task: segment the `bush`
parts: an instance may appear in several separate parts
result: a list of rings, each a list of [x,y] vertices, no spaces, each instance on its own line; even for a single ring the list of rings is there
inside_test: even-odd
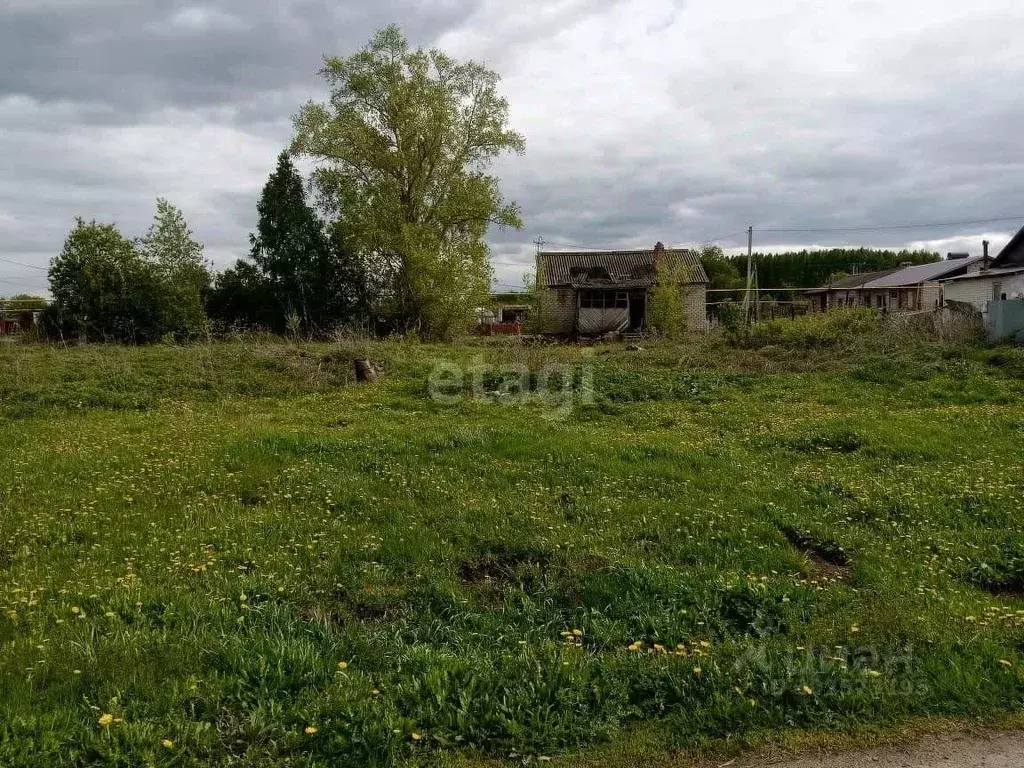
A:
[[[884,328],[881,314],[869,309],[837,309],[826,312],[809,314],[792,319],[778,319],[753,325],[745,329],[739,329],[730,335],[730,340],[737,346],[752,348],[775,346],[803,349],[809,349],[839,346],[847,341],[877,334]]]

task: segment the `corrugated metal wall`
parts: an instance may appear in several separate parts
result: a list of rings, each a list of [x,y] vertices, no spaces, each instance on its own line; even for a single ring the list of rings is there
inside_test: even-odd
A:
[[[629,310],[622,308],[612,308],[600,309],[580,308],[579,313],[579,332],[583,335],[598,335],[609,332],[618,332],[627,330],[629,326]]]

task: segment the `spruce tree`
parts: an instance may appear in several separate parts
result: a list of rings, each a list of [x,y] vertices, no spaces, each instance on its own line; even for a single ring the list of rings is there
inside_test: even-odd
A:
[[[322,223],[307,202],[302,178],[285,151],[279,155],[276,169],[269,177],[257,206],[259,216],[256,233],[251,235],[253,260],[271,284],[281,312],[284,316],[297,315],[306,330],[326,322],[331,299],[332,274],[330,252]]]

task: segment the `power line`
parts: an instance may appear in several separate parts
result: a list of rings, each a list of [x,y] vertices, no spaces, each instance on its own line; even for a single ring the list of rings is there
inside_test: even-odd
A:
[[[48,268],[30,264],[20,262],[12,260],[2,257],[0,257],[0,262],[8,263],[9,264],[27,268],[34,269],[45,272],[48,271]]]
[[[922,229],[957,226],[968,226],[992,223],[1009,222],[1016,222],[1024,220],[1024,215],[967,220],[919,223],[901,223],[878,225],[847,227],[825,227],[757,228],[756,231],[762,233],[810,233],[875,232]],[[677,248],[728,240],[748,234],[747,230],[705,238],[671,246]],[[556,240],[552,244],[565,247],[597,251],[609,251],[622,250],[622,246],[593,246]]]
[[[853,227],[819,228],[772,228],[756,229],[761,233],[817,233],[886,231],[933,228],[952,226],[964,226],[1013,221],[1021,221],[1024,216],[1015,216],[959,221],[920,223],[914,223]]]
[[[680,248],[714,243],[722,240],[726,240],[746,234],[746,230],[740,232],[710,237],[669,246],[671,248]],[[562,247],[578,248],[579,249],[597,251],[617,251],[624,250],[623,246],[604,246],[600,247],[583,245],[561,241],[552,241],[552,244]]]
[[[533,266],[533,265],[527,262],[521,262],[503,261],[499,260],[491,259],[491,263],[494,264],[508,266],[517,266],[529,268]]]

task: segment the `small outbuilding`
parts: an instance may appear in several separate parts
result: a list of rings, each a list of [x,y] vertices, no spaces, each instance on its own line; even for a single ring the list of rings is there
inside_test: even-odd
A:
[[[650,250],[593,251],[587,252],[542,252],[538,253],[539,297],[539,318],[543,333],[568,336],[598,336],[610,333],[642,332],[650,326],[650,299],[660,275],[676,275],[683,284],[679,300],[684,303],[688,329],[705,330],[707,326],[706,302],[707,276],[697,253],[688,249],[669,249],[659,242]]]

